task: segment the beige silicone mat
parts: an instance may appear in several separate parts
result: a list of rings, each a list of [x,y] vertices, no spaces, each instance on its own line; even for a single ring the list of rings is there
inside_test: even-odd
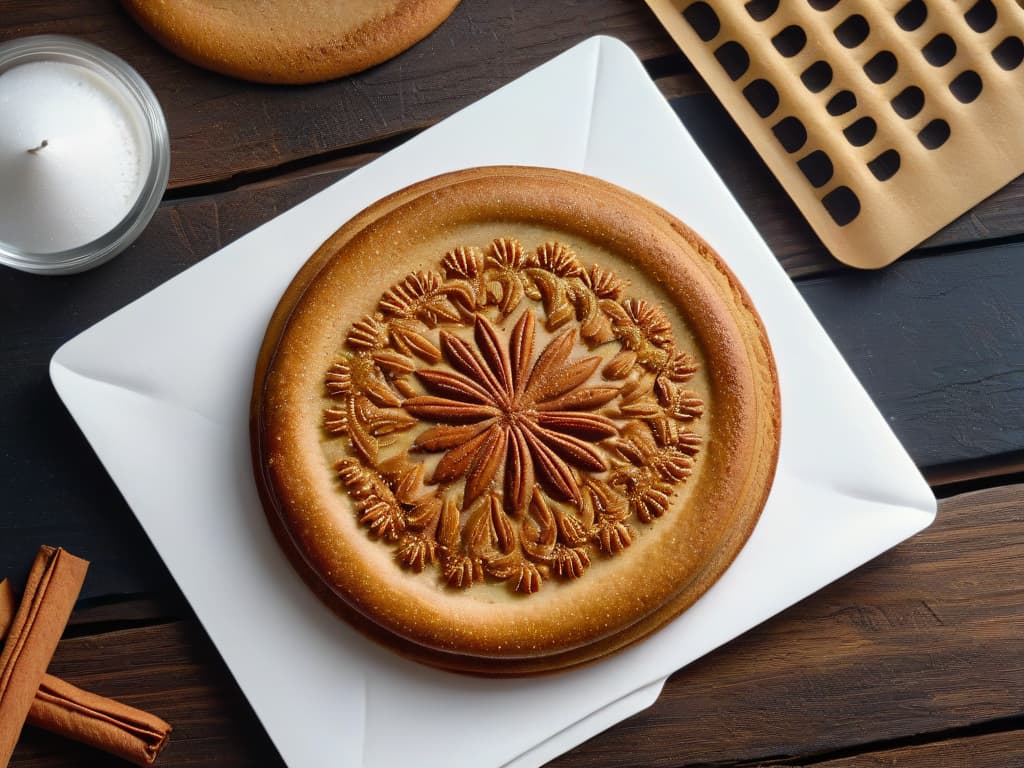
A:
[[[831,252],[846,264],[867,268],[885,266],[1024,171],[1024,8],[1015,0],[779,0],[645,0],[749,138]]]

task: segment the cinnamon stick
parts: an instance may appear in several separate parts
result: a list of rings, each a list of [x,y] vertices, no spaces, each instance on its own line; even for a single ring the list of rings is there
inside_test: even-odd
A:
[[[2,643],[13,620],[16,607],[15,599],[12,587],[7,579],[3,579],[0,583],[0,648],[2,648]]]
[[[58,548],[42,547],[33,564],[24,595],[11,624],[8,636],[0,656],[0,768],[7,766],[38,689],[66,624],[85,578],[87,563]]]
[[[13,590],[8,580],[4,578],[0,583],[0,642],[1,644],[13,620],[16,605]]]
[[[158,717],[108,698],[82,690],[48,673],[43,679],[32,703],[26,723],[84,743],[117,756],[138,766],[151,766],[167,742],[172,727]],[[13,618],[15,602],[13,593],[8,582],[3,580],[0,584],[0,642]]]
[[[111,699],[87,692],[48,674],[38,690],[27,720],[31,724],[66,736],[117,756],[138,766],[151,766],[167,742],[172,728],[160,718]]]

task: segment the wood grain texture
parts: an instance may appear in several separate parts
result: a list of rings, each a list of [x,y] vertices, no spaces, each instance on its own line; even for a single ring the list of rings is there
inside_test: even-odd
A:
[[[31,34],[56,33],[76,35],[107,48],[132,64],[152,87],[166,112],[172,143],[171,187],[225,179],[241,172],[274,167],[293,160],[332,151],[432,124],[594,34],[611,34],[631,45],[643,59],[675,53],[673,45],[645,4],[632,0],[517,0],[513,2],[463,1],[448,20],[425,40],[395,58],[365,72],[328,83],[300,87],[260,86],[211,74],[172,56],[147,38],[113,0],[56,0],[25,3],[18,0],[0,0],[0,41]]]
[[[937,742],[866,753],[848,757],[814,763],[814,768],[937,768],[1019,768],[1024,765],[1024,734],[1020,730],[969,737],[949,739]]]
[[[558,768],[643,765],[679,768],[712,762],[757,761],[824,753],[909,734],[927,734],[1017,714],[1024,709],[1024,612],[1024,484],[958,496],[942,502],[937,522],[929,529],[673,676],[656,704],[551,763]],[[149,710],[171,722],[176,729],[161,766],[279,765],[273,751],[205,634],[190,620],[63,640],[50,671],[73,683]],[[12,768],[113,764],[48,735],[28,732],[16,752]],[[846,762],[835,766],[889,765],[884,762]],[[129,604],[128,615],[137,616],[139,604]],[[943,743],[933,745],[931,754],[942,755]]]
[[[1018,451],[1001,454],[997,461],[980,460],[952,463],[929,469],[923,474],[931,487],[937,488],[937,495],[947,496],[996,484],[988,478],[999,478],[1004,485],[1024,480],[1024,449]],[[975,487],[966,487],[973,483]]]

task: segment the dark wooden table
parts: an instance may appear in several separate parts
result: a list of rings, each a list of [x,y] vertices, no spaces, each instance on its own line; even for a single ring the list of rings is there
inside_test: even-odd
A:
[[[392,61],[352,78],[315,86],[287,88],[251,85],[207,73],[172,57],[139,31],[112,0],[0,0],[0,40],[40,33],[69,33],[99,44],[128,60],[153,87],[165,109],[172,139],[171,181],[163,205],[139,241],[110,264],[76,277],[42,278],[4,270],[0,279],[0,573],[20,583],[39,544],[58,544],[93,562],[88,582],[50,670],[74,683],[151,710],[174,724],[174,738],[159,762],[164,766],[280,765],[274,749],[185,600],[49,383],[46,364],[61,343],[255,227],[443,118],[593,34],[614,35],[631,46],[770,245],[940,497],[938,521],[928,530],[673,676],[658,703],[553,762],[559,766],[817,765],[832,768],[867,765],[999,767],[1024,763],[1024,176],[949,225],[896,265],[878,273],[855,273],[833,261],[758,157],[640,0],[465,0],[435,35]],[[27,728],[11,764],[17,768],[77,765],[114,766],[116,759]]]

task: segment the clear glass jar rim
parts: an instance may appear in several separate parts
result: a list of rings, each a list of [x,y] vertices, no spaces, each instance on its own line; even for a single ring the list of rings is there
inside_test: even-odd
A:
[[[50,59],[80,64],[115,82],[137,105],[144,118],[152,153],[147,176],[140,188],[138,197],[121,221],[108,232],[95,240],[67,250],[45,253],[24,252],[0,241],[0,263],[25,271],[41,274],[69,274],[97,266],[116,256],[135,240],[152,218],[163,196],[169,175],[170,155],[169,135],[163,112],[153,91],[136,70],[118,56],[89,42],[68,36],[47,34],[16,39],[0,45],[0,73],[24,63]]]

